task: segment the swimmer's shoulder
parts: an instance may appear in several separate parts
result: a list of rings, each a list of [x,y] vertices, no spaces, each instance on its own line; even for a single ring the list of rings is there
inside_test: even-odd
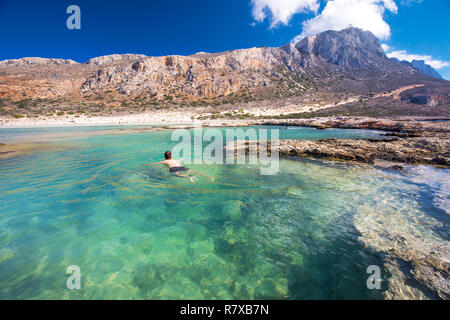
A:
[[[181,165],[180,161],[171,159],[172,160],[167,160],[166,159],[165,164],[171,168],[173,167],[177,167],[181,166]]]

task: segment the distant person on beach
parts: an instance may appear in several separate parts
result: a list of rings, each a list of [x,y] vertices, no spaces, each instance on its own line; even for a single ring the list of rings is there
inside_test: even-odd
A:
[[[169,172],[176,176],[189,179],[192,183],[195,183],[198,178],[190,173],[194,173],[194,172],[194,171],[181,165],[180,161],[172,159],[172,155],[170,151],[165,151],[164,156],[165,160],[159,162],[147,164],[148,165],[166,164],[169,168]],[[196,174],[202,175],[207,177],[211,179],[211,181],[214,181],[214,178],[205,174],[199,172],[195,172]]]

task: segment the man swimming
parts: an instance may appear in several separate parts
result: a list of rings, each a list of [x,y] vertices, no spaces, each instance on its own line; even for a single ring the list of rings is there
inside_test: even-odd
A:
[[[183,174],[182,172],[190,173],[193,172],[193,171],[181,165],[180,161],[172,159],[172,155],[170,151],[166,151],[164,155],[165,160],[159,162],[147,164],[148,165],[166,164],[169,168],[169,172],[179,177],[187,178],[193,183],[195,183],[198,179],[196,176]],[[195,173],[208,177],[214,182],[214,178],[207,175],[199,172],[195,172]]]

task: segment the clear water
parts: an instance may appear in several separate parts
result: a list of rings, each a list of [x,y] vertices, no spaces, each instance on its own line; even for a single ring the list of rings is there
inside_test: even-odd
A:
[[[48,140],[65,139],[79,135],[100,134],[111,133],[120,133],[121,131],[130,130],[138,131],[142,129],[158,128],[155,126],[141,125],[127,126],[109,125],[111,126],[86,126],[64,127],[13,128],[0,128],[0,142],[5,143],[30,142],[40,142]],[[314,128],[302,127],[290,127],[286,130],[284,126],[261,126],[260,129],[280,129],[279,133],[280,139],[306,139],[315,140],[331,138],[350,139],[364,139],[379,138],[383,132],[374,130],[336,129],[331,128],[324,130],[318,130]],[[186,125],[171,125],[174,126],[182,127]]]
[[[395,212],[402,212],[402,227],[406,225],[431,241],[445,243],[448,239],[448,222],[445,218],[448,207],[448,193],[441,184],[448,180],[448,170],[420,167],[422,172],[412,168],[403,173],[370,166],[307,160],[281,159],[279,174],[261,177],[259,167],[251,165],[189,165],[194,169],[215,177],[215,183],[203,178],[196,184],[170,176],[165,167],[145,167],[146,163],[161,160],[162,153],[175,145],[170,140],[170,131],[125,134],[77,135],[55,139],[63,129],[52,129],[52,144],[32,153],[0,160],[0,299],[381,299],[383,290],[367,290],[368,265],[379,265],[386,276],[379,254],[363,239],[378,227],[396,227],[390,220]],[[377,138],[377,132],[345,130],[318,130],[304,128],[280,131],[280,137],[293,139],[350,138]],[[66,267],[77,264],[81,269],[81,290],[68,290],[66,286]],[[17,139],[18,129],[0,131],[0,141]],[[366,212],[376,212],[376,228],[365,218],[373,216]],[[30,130],[18,140],[37,135],[39,131]],[[91,127],[77,132],[96,132]]]

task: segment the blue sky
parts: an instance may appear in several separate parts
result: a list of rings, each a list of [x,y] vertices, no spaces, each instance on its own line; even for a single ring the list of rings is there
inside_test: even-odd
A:
[[[450,0],[226,0],[177,0],[167,1],[137,0],[117,1],[95,0],[41,0],[37,1],[9,0],[0,0],[0,60],[30,56],[58,58],[68,58],[83,62],[93,57],[116,53],[140,53],[155,56],[173,54],[190,54],[201,51],[214,52],[258,46],[279,46],[304,36],[328,29],[341,29],[351,24],[371,31],[379,37],[389,55],[404,59],[423,58],[434,66],[446,79],[450,79]],[[81,30],[68,30],[66,26],[66,8],[73,3],[81,8]]]

